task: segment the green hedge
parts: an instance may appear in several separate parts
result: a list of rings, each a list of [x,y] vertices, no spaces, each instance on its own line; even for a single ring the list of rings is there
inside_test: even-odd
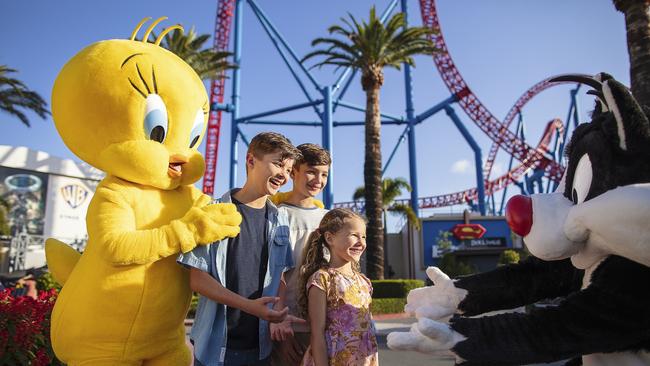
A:
[[[413,289],[425,286],[424,280],[413,280],[399,279],[397,280],[375,280],[371,281],[373,286],[373,301],[371,306],[373,314],[402,313],[406,302],[406,298],[409,292]],[[187,318],[194,318],[198,301],[198,295],[193,294],[193,297]]]
[[[377,299],[373,299],[371,305],[371,310],[373,314],[387,314],[402,313],[406,304],[406,298],[379,298]],[[191,303],[189,312],[187,318],[193,319],[195,316],[196,308],[198,300],[198,296],[194,295]]]
[[[187,318],[194,319],[195,317],[196,311],[198,304],[199,295],[195,293],[193,293],[190,305],[189,312],[188,310]]]
[[[420,280],[400,279],[396,280],[372,280],[373,290],[373,299],[381,299],[406,298],[409,292],[413,289],[425,286],[424,285],[424,281]]]
[[[514,250],[510,249],[508,249],[501,252],[501,253],[498,260],[497,266],[505,265],[514,263],[518,263],[520,260],[520,256],[518,252]]]
[[[380,314],[387,314],[402,313],[406,304],[406,298],[376,298],[372,300],[371,307],[371,311],[373,315]]]
[[[54,288],[59,293],[62,287],[62,286],[56,282],[56,281],[51,273],[52,272],[46,272],[37,279],[37,289],[40,291],[47,291]]]

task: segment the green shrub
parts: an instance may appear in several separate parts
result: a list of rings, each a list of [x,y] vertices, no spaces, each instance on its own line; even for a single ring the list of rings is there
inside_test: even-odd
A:
[[[424,281],[420,280],[400,279],[394,280],[371,280],[373,288],[373,299],[396,298],[405,298],[412,289],[418,288],[424,286]]]
[[[413,289],[424,286],[424,281],[420,280],[372,280],[373,290],[373,297],[371,309],[374,314],[403,313],[407,294]],[[187,318],[194,319],[198,303],[198,295],[193,293]]]
[[[452,248],[453,243],[449,238],[453,235],[450,231],[446,231],[440,230],[437,238],[436,241],[437,248],[439,253],[444,253],[449,252]]]
[[[465,275],[476,273],[476,269],[470,265],[457,260],[453,252],[450,252],[443,255],[438,265],[439,269],[452,278]]]
[[[520,259],[520,256],[518,252],[514,250],[508,249],[509,250],[505,250],[500,254],[497,265],[499,266],[514,263],[518,263]]]
[[[193,292],[189,310],[187,316],[187,318],[194,319],[196,314],[197,307],[198,305],[199,295]]]
[[[400,313],[404,312],[404,307],[406,304],[406,298],[373,298],[371,305],[371,311],[373,315],[380,314],[389,314]]]
[[[46,291],[51,289],[55,289],[58,292],[60,292],[62,286],[57,282],[56,281],[50,272],[46,272],[37,279],[37,290],[42,291]]]

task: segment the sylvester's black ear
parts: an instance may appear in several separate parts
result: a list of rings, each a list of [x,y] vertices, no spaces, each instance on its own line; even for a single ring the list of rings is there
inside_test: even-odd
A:
[[[593,95],[596,97],[595,114],[605,113],[609,111],[607,104],[602,93],[603,81],[612,79],[611,75],[604,73],[600,73],[594,76],[583,74],[565,74],[557,76],[549,80],[549,82],[574,82],[590,86],[593,90],[587,91],[587,94]]]
[[[602,91],[602,83],[607,80],[613,79],[612,75],[602,72],[592,77],[601,84],[601,88],[598,90],[591,90],[587,91],[587,94],[594,95],[596,99],[594,110],[594,115],[599,115],[597,114],[608,112],[609,110]]]
[[[650,122],[639,105],[629,91],[624,85],[613,79],[611,77],[602,82],[602,94],[608,109],[613,113],[616,123],[616,135],[618,139],[617,144],[620,149],[626,152],[634,153],[643,150],[647,150],[650,145]]]
[[[613,76],[607,73],[603,72],[597,74],[593,77],[597,80],[601,82],[605,82],[605,81],[614,79]]]

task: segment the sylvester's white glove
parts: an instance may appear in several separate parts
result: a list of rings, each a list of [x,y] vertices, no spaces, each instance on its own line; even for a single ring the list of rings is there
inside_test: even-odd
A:
[[[466,297],[467,291],[463,289],[456,288],[453,282],[446,274],[436,267],[428,267],[426,271],[427,275],[433,281],[434,286],[423,287],[410,291],[407,297],[407,303],[405,307],[405,312],[412,316],[414,315],[419,319],[424,317],[434,320],[446,320],[457,311],[458,304]]]
[[[387,344],[390,349],[397,350],[406,350],[415,351],[432,354],[448,354],[451,349],[459,342],[466,338],[460,334],[452,330],[448,324],[438,322],[425,318],[420,318],[418,322],[413,324],[409,332],[393,332],[387,335]]]

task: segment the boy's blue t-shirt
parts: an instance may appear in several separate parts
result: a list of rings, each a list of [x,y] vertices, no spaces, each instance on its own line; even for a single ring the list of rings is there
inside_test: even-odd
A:
[[[268,249],[266,235],[267,207],[259,208],[250,207],[232,198],[233,202],[242,216],[242,222],[240,226],[240,234],[236,237],[228,240],[228,248],[226,270],[227,275],[226,287],[230,290],[245,298],[254,299],[260,298],[262,293],[264,277],[268,263]],[[259,340],[258,328],[260,320],[254,316],[235,308],[229,307],[227,311],[227,322],[228,334],[227,349],[249,350],[258,348]]]

